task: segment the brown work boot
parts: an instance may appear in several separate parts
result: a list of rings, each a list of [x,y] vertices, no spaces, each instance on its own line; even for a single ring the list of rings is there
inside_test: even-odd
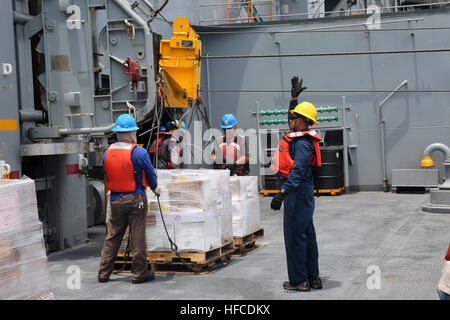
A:
[[[148,271],[145,275],[144,277],[137,279],[132,279],[132,283],[135,284],[146,283],[144,282],[152,281],[154,279],[155,275],[153,272]]]
[[[289,281],[287,281],[283,283],[283,287],[285,290],[300,291],[310,291],[310,285],[308,281],[306,281],[296,286],[292,286]]]
[[[315,279],[310,279],[309,281],[311,288],[316,289],[321,289],[323,288],[321,278],[319,277]]]

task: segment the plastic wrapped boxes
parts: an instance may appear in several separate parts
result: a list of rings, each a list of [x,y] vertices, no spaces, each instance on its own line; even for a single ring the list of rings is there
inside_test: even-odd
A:
[[[232,205],[233,237],[242,237],[254,232],[260,228],[260,211],[258,189],[258,182],[256,176],[234,176],[230,178],[230,182],[232,195]]]
[[[53,295],[49,291],[49,279],[48,266],[42,224],[38,218],[37,204],[34,181],[29,179],[21,180],[0,180],[0,299],[52,299]]]
[[[174,233],[172,239],[180,251],[206,251],[232,240],[231,195],[229,185],[229,171],[209,170],[158,170],[158,182],[162,190],[160,201],[162,211],[167,229]],[[149,206],[149,216],[154,216],[155,224],[153,228],[163,227],[156,198],[150,190],[148,194]],[[171,247],[162,247],[148,246],[147,251],[168,251]]]
[[[189,169],[163,170],[159,169],[158,174],[158,183],[161,189],[160,205],[168,233],[177,246],[179,251],[206,251],[232,241],[234,236],[244,236],[258,230],[260,226],[259,199],[257,177],[248,176],[244,177],[230,177],[229,170],[193,170]],[[157,199],[151,190],[147,190],[148,208],[146,227],[146,233],[147,251],[171,251],[171,249],[161,217]],[[126,235],[120,249],[125,250],[127,242]]]

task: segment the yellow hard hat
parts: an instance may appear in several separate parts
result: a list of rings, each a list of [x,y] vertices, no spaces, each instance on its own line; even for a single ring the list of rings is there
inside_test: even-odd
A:
[[[310,103],[305,101],[297,105],[294,109],[290,111],[292,115],[298,114],[303,116],[313,121],[314,124],[316,125],[320,124],[316,121],[317,112],[316,109],[313,104]]]

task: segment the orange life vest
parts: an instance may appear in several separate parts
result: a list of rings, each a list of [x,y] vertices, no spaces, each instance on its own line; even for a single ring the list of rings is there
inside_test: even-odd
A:
[[[238,143],[237,142],[233,142],[228,144],[224,142],[218,145],[221,150],[223,155],[224,162],[227,163],[226,160],[230,161],[231,159],[232,163],[241,157],[240,152],[240,147]]]
[[[166,152],[162,153],[162,151],[163,141],[167,139],[171,139],[172,135],[172,134],[165,132],[159,132],[159,138],[157,141],[156,138],[152,144],[151,143],[150,150],[147,152],[149,153],[152,160],[153,162],[157,151],[158,159],[164,160],[167,164],[167,168],[172,169],[173,168],[170,155],[170,150],[168,155]],[[178,142],[176,146],[176,151],[179,157],[182,157],[182,150],[178,144]],[[157,135],[156,133],[155,136]],[[169,158],[167,159],[164,158]]]
[[[272,164],[270,168],[277,173],[286,178],[287,178],[291,170],[294,166],[294,161],[291,156],[289,150],[289,146],[292,141],[297,138],[307,135],[311,136],[313,138],[314,152],[311,157],[309,161],[309,165],[313,167],[320,167],[322,163],[321,162],[321,155],[320,150],[319,143],[322,139],[315,130],[311,129],[306,131],[293,132],[287,133],[282,139],[277,147],[274,155]]]
[[[104,166],[108,180],[108,189],[113,192],[136,192],[136,186],[135,173],[131,158],[131,154],[133,150],[137,145],[132,143],[124,142],[118,142],[113,144],[108,148],[104,163]],[[150,187],[146,177],[144,170],[142,173],[142,184],[144,188]]]
[[[240,146],[241,147],[240,143],[245,145],[245,137],[237,134],[234,138],[233,142],[229,143],[226,142],[226,136],[219,137],[220,144],[218,144],[218,152],[222,154],[217,156],[223,156],[223,161],[221,164],[217,164],[214,166],[222,169],[229,168],[232,174],[241,175],[247,175],[249,172],[249,167],[248,163],[244,164],[235,165],[234,162],[239,159],[242,155]],[[242,150],[243,154],[247,150]]]

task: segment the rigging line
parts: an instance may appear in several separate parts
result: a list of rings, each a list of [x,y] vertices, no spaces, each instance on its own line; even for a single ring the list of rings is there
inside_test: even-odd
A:
[[[362,55],[368,55],[391,54],[419,53],[428,53],[445,52],[449,52],[450,48],[443,48],[439,49],[432,49],[410,50],[402,50],[368,51],[338,52],[316,53],[302,53],[280,54],[274,54],[252,55],[233,55],[211,56],[203,56],[199,57],[203,60],[220,59],[239,59],[262,58],[278,58],[295,57],[332,56]]]
[[[393,90],[306,90],[305,93],[391,93]],[[203,92],[220,93],[285,93],[292,92],[289,90],[199,90]],[[398,92],[413,93],[449,93],[450,90],[403,90]]]
[[[160,18],[156,17],[157,20],[163,21],[170,25],[171,27],[173,26],[173,22],[168,21],[160,12],[156,13],[160,16],[162,17]]]
[[[294,30],[290,32],[295,33],[317,33],[340,32],[365,32],[367,31],[372,32],[395,31],[417,31],[440,30],[449,30],[450,27],[420,27],[416,28],[395,28],[377,29],[369,30],[365,29],[347,30],[306,30],[308,29],[302,30]],[[207,32],[198,32],[198,34],[208,35],[209,34],[275,34],[271,31],[209,31]],[[285,32],[280,34],[286,34]]]

